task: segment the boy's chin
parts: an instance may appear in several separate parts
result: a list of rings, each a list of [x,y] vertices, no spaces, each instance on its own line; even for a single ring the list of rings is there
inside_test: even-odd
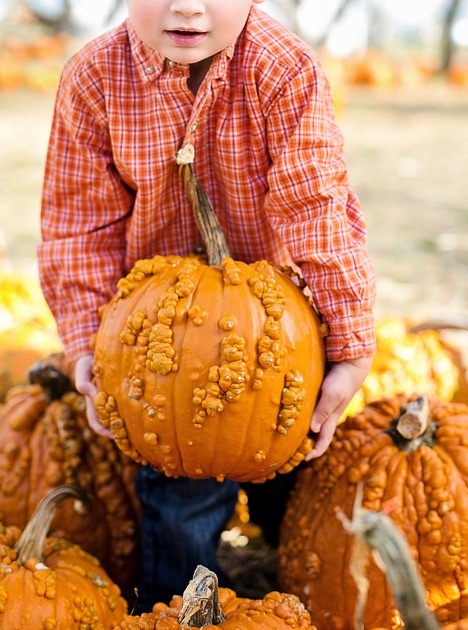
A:
[[[183,65],[191,65],[198,64],[203,65],[203,63],[210,63],[214,56],[221,51],[217,50],[207,50],[199,51],[192,49],[191,50],[181,51],[167,51],[166,58],[173,63]]]

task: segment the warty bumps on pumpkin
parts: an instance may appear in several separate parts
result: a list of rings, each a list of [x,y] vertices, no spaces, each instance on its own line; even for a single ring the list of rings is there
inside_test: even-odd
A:
[[[66,484],[82,487],[93,499],[87,510],[77,514],[74,502],[66,501],[57,507],[51,527],[51,534],[65,536],[99,559],[109,574],[120,586],[132,593],[136,567],[139,518],[133,487],[136,464],[119,450],[112,441],[98,435],[87,426],[84,397],[74,391],[68,377],[53,365],[54,357],[50,357],[32,367],[28,378],[36,382],[10,389],[0,412],[0,519],[3,525],[24,528],[39,502],[55,487]]]
[[[63,538],[46,537],[53,516],[58,505],[66,498],[73,498],[82,502],[85,495],[73,486],[60,486],[51,491],[41,502],[19,538],[19,528],[0,525],[0,630],[110,630],[123,619],[127,611],[127,604],[121,596],[120,591],[100,565],[97,559],[83,551],[79,546]]]
[[[468,617],[468,405],[401,395],[371,403],[355,416],[350,416],[338,427],[330,447],[324,455],[299,472],[295,488],[291,494],[281,529],[278,578],[281,588],[299,596],[311,613],[312,622],[322,630],[348,630],[353,629],[357,592],[350,568],[352,540],[336,517],[337,506],[347,515],[352,513],[358,485],[363,484],[362,507],[375,512],[385,511],[404,535],[423,581],[428,605],[443,625]],[[404,626],[395,607],[384,575],[375,563],[370,563],[367,572],[369,588],[364,615],[364,627],[396,630]],[[417,424],[418,414],[407,415],[409,405],[420,406],[427,423]],[[405,418],[414,420],[413,425],[402,422]]]
[[[114,630],[179,630],[191,628],[202,630],[213,630],[217,628],[221,630],[282,630],[286,628],[292,630],[318,630],[311,623],[309,614],[297,596],[275,591],[269,592],[261,599],[239,598],[233,590],[226,588],[218,588],[218,576],[201,565],[197,565],[193,578],[186,587],[182,596],[175,596],[168,606],[163,603],[156,603],[151,612],[136,617],[128,615]]]
[[[101,423],[111,430],[118,446],[137,462],[150,464],[167,475],[260,482],[290,470],[302,461],[313,445],[308,435],[310,420],[324,373],[325,358],[323,341],[324,329],[309,301],[290,275],[263,261],[248,264],[225,257],[220,266],[208,265],[197,257],[157,256],[138,261],[128,275],[119,281],[117,294],[101,311],[101,323],[94,342],[94,372],[99,392],[94,401]]]

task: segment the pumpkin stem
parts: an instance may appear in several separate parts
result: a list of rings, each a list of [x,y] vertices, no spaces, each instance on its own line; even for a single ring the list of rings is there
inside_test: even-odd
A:
[[[431,422],[429,404],[426,396],[422,396],[401,408],[400,416],[393,420],[390,428],[384,431],[389,434],[398,448],[402,451],[409,453],[414,452],[423,445],[433,448],[436,442],[436,431],[438,426],[436,422]]]
[[[88,496],[81,490],[74,486],[63,485],[56,488],[50,492],[41,500],[23,531],[14,548],[17,553],[17,560],[19,564],[23,565],[31,558],[35,558],[39,561],[44,560],[44,545],[51,523],[60,504],[67,498],[73,497],[81,503],[88,504]]]
[[[184,590],[182,607],[178,619],[179,623],[182,627],[186,626],[191,627],[203,627],[210,624],[217,625],[224,621],[225,619],[220,607],[218,595],[218,579],[216,574],[210,571],[202,565],[198,565],[195,570],[192,579]]]
[[[72,390],[73,388],[70,378],[64,373],[56,363],[60,363],[62,355],[52,355],[46,359],[38,361],[32,365],[28,372],[28,381],[32,384],[39,384],[45,392],[50,401],[59,399],[67,392]]]
[[[193,149],[192,145],[188,145],[177,153],[176,160],[180,167],[180,172],[186,193],[191,203],[196,222],[202,236],[206,249],[209,264],[215,266],[220,266],[223,259],[231,256],[227,242],[220,223],[215,213],[212,205],[206,193],[197,179],[195,175],[192,162],[193,160]]]
[[[408,403],[404,409],[396,425],[396,429],[401,436],[408,440],[413,440],[424,434],[428,427],[429,421],[429,405],[427,396],[420,396],[414,401]]]
[[[353,511],[353,518],[351,522],[342,511],[337,511],[337,515],[347,532],[356,536],[356,544],[371,549],[378,565],[387,576],[394,599],[404,623],[405,630],[439,630],[440,626],[432,612],[428,609],[425,597],[425,592],[405,538],[390,518],[384,513],[365,510],[360,506],[360,499],[356,499]],[[356,630],[364,628],[363,622],[364,600],[356,617]],[[355,580],[359,590],[360,582],[367,580],[364,572],[366,567],[359,567],[363,572],[360,580]]]

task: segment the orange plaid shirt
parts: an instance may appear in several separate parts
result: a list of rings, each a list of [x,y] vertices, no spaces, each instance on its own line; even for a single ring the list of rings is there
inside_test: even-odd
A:
[[[368,355],[374,350],[373,309],[375,288],[373,273],[365,243],[366,229],[359,203],[349,185],[340,132],[335,122],[329,86],[315,53],[285,27],[255,7],[235,45],[217,54],[195,97],[187,87],[188,67],[170,62],[141,41],[128,21],[88,44],[66,64],[58,91],[45,173],[41,224],[43,240],[38,249],[39,270],[44,294],[55,317],[66,350],[72,359],[89,352],[89,339],[99,325],[98,308],[114,294],[119,277],[126,274],[136,260],[160,254],[189,254],[201,240],[174,158],[177,151],[188,142],[195,146],[195,171],[212,202],[226,234],[233,258],[250,262],[264,258],[276,264],[297,263],[323,319],[328,322],[327,355],[331,362]]]

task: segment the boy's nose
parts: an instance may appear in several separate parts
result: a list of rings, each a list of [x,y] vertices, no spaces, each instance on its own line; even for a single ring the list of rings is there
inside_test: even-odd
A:
[[[205,5],[203,0],[172,0],[170,10],[174,14],[179,14],[188,17],[194,15],[201,14],[205,13]]]

